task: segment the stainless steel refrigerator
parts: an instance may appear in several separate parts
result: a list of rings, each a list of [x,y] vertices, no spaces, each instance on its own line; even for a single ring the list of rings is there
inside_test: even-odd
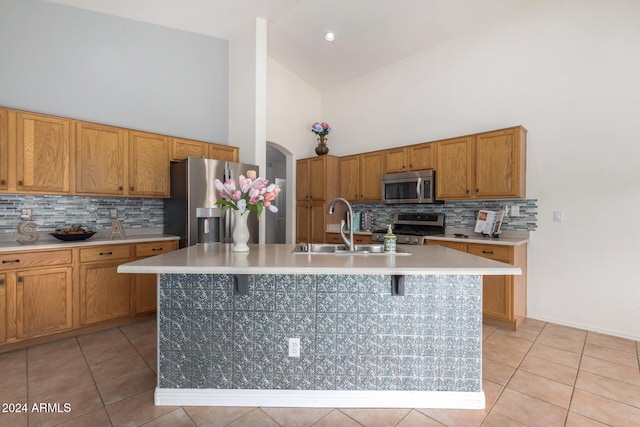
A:
[[[214,203],[220,198],[214,184],[216,178],[224,181],[230,177],[237,181],[239,175],[246,175],[248,170],[254,170],[259,174],[258,166],[210,159],[191,157],[180,162],[171,164],[171,197],[164,202],[164,232],[168,234],[180,235],[180,248],[200,243],[232,243],[233,217],[230,212],[223,218],[221,214],[221,208]],[[254,213],[250,211],[248,221],[250,233],[250,243],[257,243],[259,232],[257,219]]]

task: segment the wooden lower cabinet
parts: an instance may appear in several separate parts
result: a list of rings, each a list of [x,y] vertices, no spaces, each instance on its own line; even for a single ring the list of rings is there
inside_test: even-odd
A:
[[[354,234],[354,244],[371,244],[371,235]],[[343,244],[342,239],[339,233],[326,233],[326,243]],[[344,233],[348,237],[348,233]]]
[[[0,344],[5,342],[7,339],[7,324],[8,320],[7,311],[7,285],[6,274],[0,274]]]
[[[80,301],[80,322],[82,326],[117,318],[127,316],[132,312],[133,302],[131,288],[131,279],[129,275],[117,273],[117,266],[129,260],[129,245],[107,245],[96,247],[80,249]],[[89,262],[82,262],[83,258]]]
[[[118,243],[86,247],[68,247],[63,249],[8,252],[0,252],[0,353],[3,346],[21,342],[27,343],[31,340],[63,332],[74,334],[76,330],[87,327],[100,328],[99,323],[113,324],[120,319],[130,318],[155,311],[157,306],[156,274],[140,275],[117,273],[119,264],[176,250],[179,243],[175,240],[125,244]]]
[[[39,336],[46,334],[72,329],[72,267],[68,267],[50,268],[19,271],[16,275],[16,338],[20,339]]]
[[[71,329],[73,325],[73,280],[72,251],[68,250],[1,253],[0,258],[0,323],[0,342],[9,342],[51,334]]]
[[[325,232],[327,224],[327,203],[323,202],[298,202],[296,208],[296,238],[297,242],[316,243],[324,243],[325,239]]]
[[[483,276],[483,322],[513,329],[517,329],[526,316],[527,253],[527,244],[513,246],[443,241],[436,241],[430,240],[427,244],[444,246],[472,254],[517,266],[522,269],[522,275]]]
[[[134,274],[133,278],[135,289],[135,313],[140,314],[155,311],[157,308],[157,274]],[[163,241],[161,242],[140,243],[135,245],[134,254],[135,259],[140,259],[173,251],[178,248],[178,241]]]

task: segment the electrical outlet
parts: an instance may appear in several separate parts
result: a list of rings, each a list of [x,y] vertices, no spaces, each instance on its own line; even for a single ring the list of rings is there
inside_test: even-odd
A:
[[[289,338],[289,342],[288,355],[290,357],[300,357],[300,338]]]
[[[118,214],[117,209],[113,208],[111,209],[109,209],[109,219],[116,219],[118,218]]]
[[[20,219],[24,221],[31,221],[32,217],[32,209],[30,208],[22,208],[21,211],[21,215]]]
[[[511,206],[510,215],[512,217],[516,217],[520,216],[519,205],[513,205]]]

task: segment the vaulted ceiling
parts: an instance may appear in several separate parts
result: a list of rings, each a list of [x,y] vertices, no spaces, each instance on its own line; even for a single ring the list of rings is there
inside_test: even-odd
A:
[[[493,24],[547,0],[46,0],[51,2],[230,40],[235,34],[253,24],[256,16],[267,20],[268,36],[268,55],[319,90],[324,90],[465,34]],[[335,33],[336,40],[330,43],[323,40],[323,34],[328,31]]]

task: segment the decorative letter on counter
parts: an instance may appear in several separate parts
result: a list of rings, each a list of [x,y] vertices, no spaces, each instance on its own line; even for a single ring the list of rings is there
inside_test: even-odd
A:
[[[39,238],[38,232],[36,231],[38,226],[35,222],[20,222],[17,227],[17,233],[24,236],[29,236],[29,239],[18,238],[16,241],[21,244],[30,243],[36,242]]]

